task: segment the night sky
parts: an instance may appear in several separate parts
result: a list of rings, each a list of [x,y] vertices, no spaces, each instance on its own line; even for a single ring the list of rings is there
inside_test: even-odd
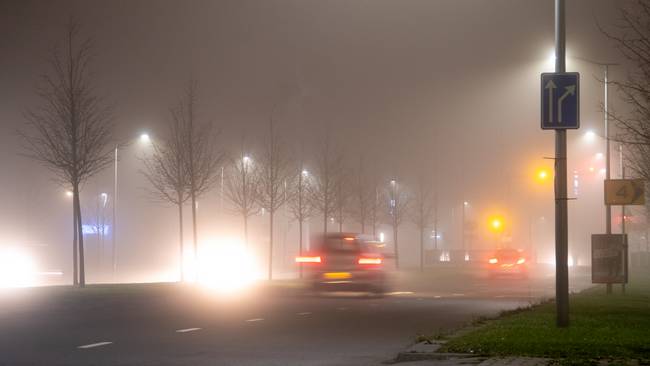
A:
[[[384,177],[408,177],[423,169],[435,172],[441,198],[440,221],[450,238],[457,229],[459,204],[465,199],[473,203],[470,219],[480,223],[485,213],[499,209],[511,220],[513,241],[524,242],[532,233],[549,257],[552,240],[552,189],[531,188],[529,173],[532,166],[553,166],[542,157],[553,156],[553,133],[539,129],[539,73],[553,70],[553,0],[258,1],[0,1],[0,241],[37,248],[43,268],[68,269],[71,232],[71,203],[46,169],[20,155],[22,148],[16,133],[24,124],[23,111],[39,104],[34,92],[40,74],[48,70],[45,61],[49,48],[63,41],[64,26],[70,15],[81,21],[83,34],[94,38],[95,58],[92,67],[98,92],[115,106],[116,142],[134,141],[141,132],[160,134],[190,77],[199,81],[200,119],[214,121],[221,131],[219,143],[227,151],[234,151],[244,136],[253,150],[263,135],[273,108],[286,141],[294,147],[313,147],[329,134],[354,162],[360,152],[373,157]],[[588,128],[603,134],[601,69],[572,57],[611,62],[625,61],[596,25],[611,27],[619,21],[616,7],[627,2],[611,0],[567,0],[568,71],[582,72],[581,109],[583,130],[569,133],[569,172],[578,171],[582,178],[579,199],[570,203],[570,242],[579,257],[588,255],[588,233],[602,230],[604,220],[600,182],[587,174],[595,153],[604,151],[600,140],[588,146],[581,137]],[[122,268],[138,275],[155,277],[174,261],[175,211],[148,200],[138,158],[147,153],[133,142],[120,156],[120,255]],[[237,217],[218,213],[218,188],[202,200],[200,226],[206,236],[226,230],[227,222],[239,224]],[[90,216],[97,194],[112,191],[113,173],[110,168],[84,185],[85,210]],[[289,245],[294,227],[285,224],[283,244]],[[613,78],[625,77],[625,65],[612,70]],[[142,258],[149,258],[147,269],[137,265]],[[614,108],[625,109],[612,94]],[[405,261],[415,261],[415,254],[406,253]],[[259,237],[267,228],[260,219]],[[417,235],[406,229],[405,240]]]

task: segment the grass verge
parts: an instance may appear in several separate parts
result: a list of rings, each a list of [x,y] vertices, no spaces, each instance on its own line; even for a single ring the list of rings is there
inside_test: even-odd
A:
[[[495,319],[484,321],[474,330],[452,338],[441,348],[441,352],[451,352],[470,353],[491,356],[517,356],[544,357],[569,360],[628,359],[640,360],[644,363],[650,362],[650,281],[647,276],[628,285],[626,295],[620,294],[620,286],[616,286],[616,294],[606,295],[604,286],[598,286],[570,296],[570,327],[562,329],[555,327],[555,304],[552,300],[522,311],[507,312]]]

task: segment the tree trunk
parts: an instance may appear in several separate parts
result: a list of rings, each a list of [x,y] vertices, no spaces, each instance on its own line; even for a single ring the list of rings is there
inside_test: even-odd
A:
[[[244,221],[244,233],[245,245],[248,250],[248,217],[244,215],[243,217]]]
[[[273,260],[273,235],[274,213],[273,211],[269,211],[270,223],[270,228],[269,249],[268,271],[268,280],[272,280]]]
[[[303,256],[303,222],[302,218],[298,220],[299,222],[299,256]],[[300,264],[299,269],[299,278],[303,279],[303,268],[302,264]]]
[[[196,201],[196,196],[193,188],[191,193],[192,209],[192,219],[193,241],[193,248],[194,254],[193,252],[194,266],[198,261],[198,243],[197,224]]]
[[[179,211],[179,256],[178,261],[179,259],[179,265],[180,281],[183,282],[185,281],[184,258],[184,251],[183,236],[184,238],[183,229],[183,213],[182,202],[180,202],[182,193],[179,193],[178,197],[179,197],[178,209]]]
[[[395,265],[396,269],[399,269],[399,258],[398,239],[398,231],[397,224],[394,220],[393,225],[393,235],[395,251]]]
[[[424,267],[424,228],[422,225],[420,232],[420,272],[422,272]]]
[[[365,234],[365,223],[364,221],[366,220],[362,220],[361,225],[361,234]]]
[[[326,235],[327,233],[327,225],[328,219],[326,209],[323,215],[324,215],[324,219],[323,234]]]
[[[79,287],[85,287],[85,268],[84,245],[83,236],[82,217],[80,205],[79,190],[78,183],[73,186],[73,200],[76,207],[77,213],[77,228],[79,248]]]
[[[78,241],[77,218],[77,208],[75,200],[74,201],[74,197],[72,202],[73,208],[73,285],[77,287],[79,283],[78,264]]]

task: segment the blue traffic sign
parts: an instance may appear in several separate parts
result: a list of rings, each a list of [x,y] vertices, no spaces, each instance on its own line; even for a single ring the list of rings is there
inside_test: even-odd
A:
[[[579,100],[579,73],[571,72],[573,73],[541,73],[541,129],[578,129],[580,125]]]

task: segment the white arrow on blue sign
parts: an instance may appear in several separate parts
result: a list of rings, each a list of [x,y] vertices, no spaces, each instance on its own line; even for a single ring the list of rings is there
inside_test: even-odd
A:
[[[580,127],[579,98],[579,73],[571,72],[573,73],[541,73],[541,129],[577,129]]]

